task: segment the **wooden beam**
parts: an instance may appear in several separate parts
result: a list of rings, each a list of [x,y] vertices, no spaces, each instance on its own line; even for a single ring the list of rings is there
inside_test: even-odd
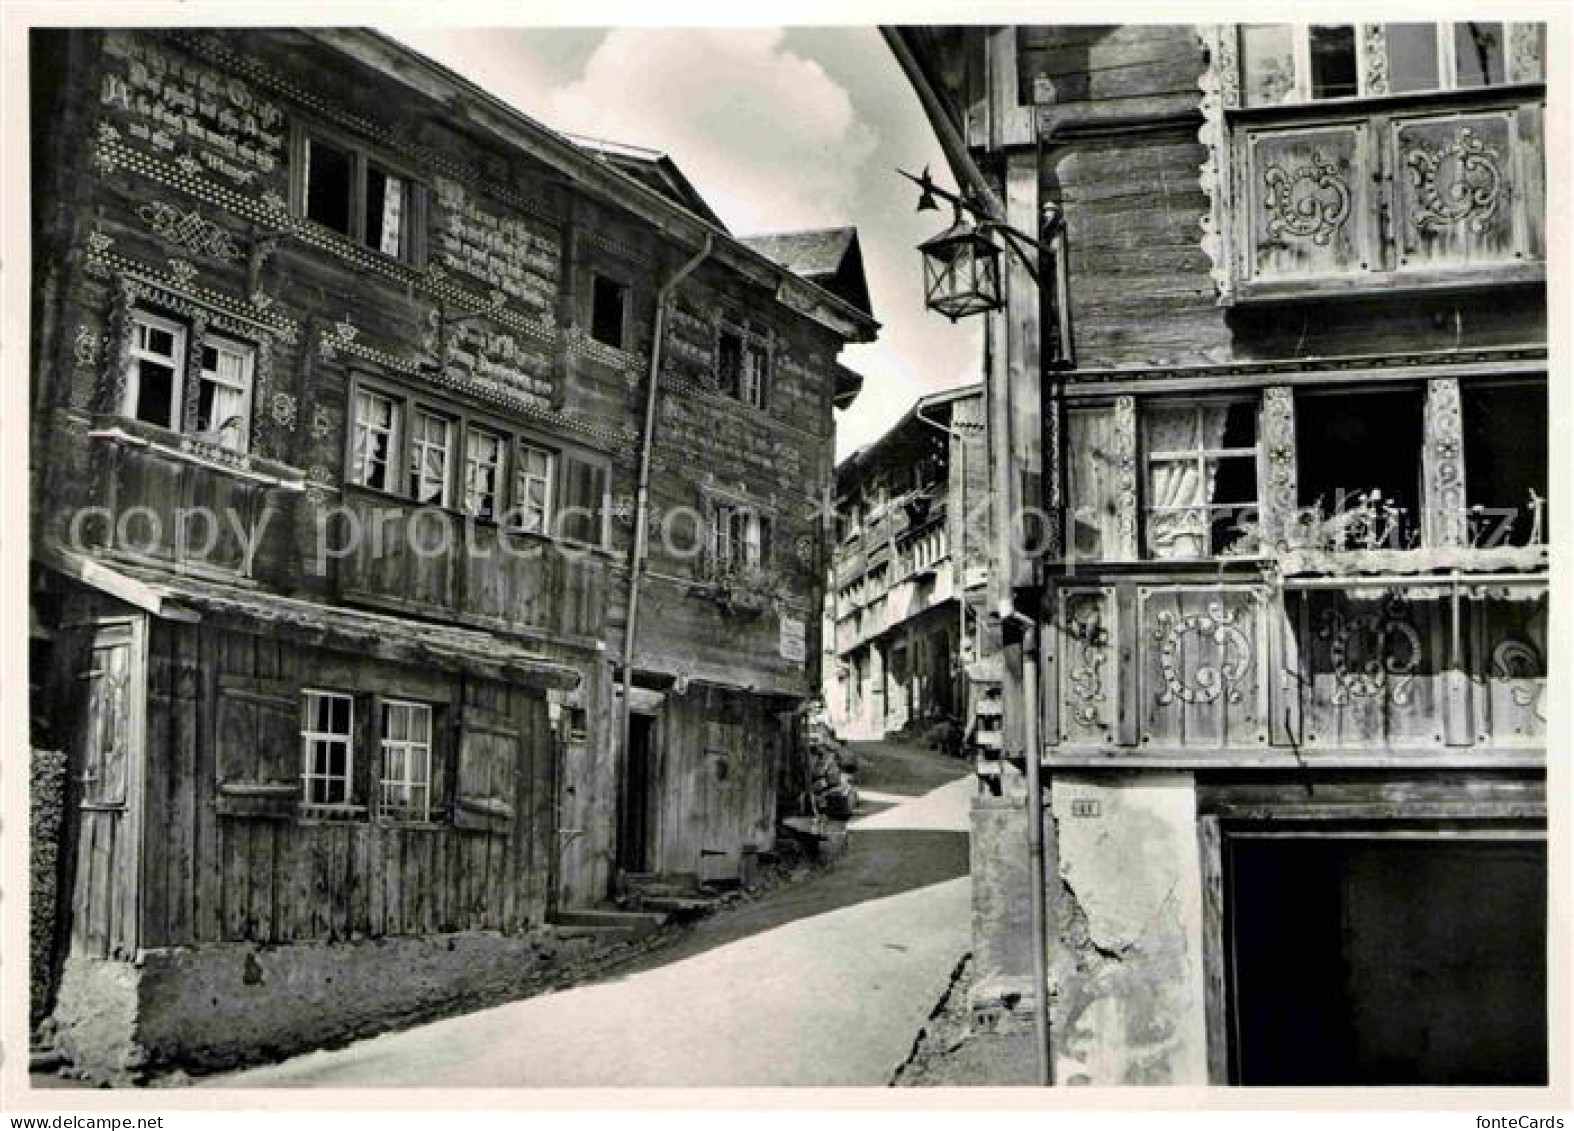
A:
[[[169,606],[167,595],[154,586],[109,568],[86,556],[46,542],[36,550],[36,560],[41,564],[85,585],[163,619],[188,623],[199,623],[202,618],[197,612]]]

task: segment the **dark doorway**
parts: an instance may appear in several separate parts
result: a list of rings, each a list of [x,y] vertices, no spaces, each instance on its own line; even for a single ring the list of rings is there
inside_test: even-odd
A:
[[[1230,1006],[1232,1083],[1252,1085],[1541,1085],[1547,1082],[1546,987],[1546,851],[1540,840],[1271,836],[1228,836],[1224,854]]]
[[[628,756],[624,760],[622,797],[617,848],[618,865],[624,872],[643,872],[647,870],[647,855],[646,851],[651,774],[652,738],[656,721],[654,716],[637,712],[630,715]]]

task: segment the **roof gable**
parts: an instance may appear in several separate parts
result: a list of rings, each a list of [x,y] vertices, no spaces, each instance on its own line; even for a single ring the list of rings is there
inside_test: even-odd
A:
[[[764,234],[740,237],[742,242],[793,273],[817,284],[847,301],[866,314],[873,314],[857,230],[851,226]]]

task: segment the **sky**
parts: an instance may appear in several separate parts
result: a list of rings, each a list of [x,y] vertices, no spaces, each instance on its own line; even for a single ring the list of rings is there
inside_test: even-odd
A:
[[[854,406],[837,414],[837,459],[880,436],[919,396],[979,380],[980,350],[976,323],[952,323],[923,309],[918,244],[945,225],[938,213],[915,213],[916,191],[894,171],[932,166],[940,182],[949,184],[942,155],[915,96],[876,29],[871,27],[781,28],[445,28],[392,26],[384,29],[553,129],[665,151],[736,235],[851,224],[858,228],[875,316],[883,324],[878,342],[844,349],[840,360],[866,378]]]

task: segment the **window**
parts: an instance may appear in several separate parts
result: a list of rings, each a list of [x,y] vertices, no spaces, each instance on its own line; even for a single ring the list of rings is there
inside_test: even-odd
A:
[[[307,138],[305,145],[305,157],[306,217],[345,235],[354,235],[352,222],[354,186],[353,170],[354,159],[351,153],[316,138]]]
[[[594,340],[621,350],[624,346],[625,324],[628,290],[625,285],[600,275],[594,275],[592,285],[592,299],[591,336]]]
[[[352,800],[353,760],[353,699],[347,694],[308,690],[303,693],[302,735],[303,749],[302,781],[304,802],[309,805],[348,806]]]
[[[132,315],[132,335],[122,411],[135,419],[164,428],[176,429],[181,418],[181,389],[184,368],[186,331],[181,325],[136,310]]]
[[[1148,524],[1146,545],[1152,558],[1185,559],[1252,552],[1256,549],[1257,449],[1256,404],[1244,401],[1226,403],[1146,406],[1143,415]]]
[[[713,554],[718,569],[724,571],[742,568],[763,568],[768,564],[770,537],[770,520],[749,507],[728,504],[716,507],[713,531]]]
[[[368,166],[366,188],[365,244],[392,257],[402,257],[402,222],[404,213],[405,181],[374,166]]]
[[[1468,530],[1471,543],[1481,547],[1548,544],[1548,412],[1545,386],[1537,384],[1466,384],[1461,388],[1466,502],[1470,509]]]
[[[335,143],[318,136],[307,136],[302,144],[301,205],[305,217],[383,254],[410,261],[416,226],[412,222],[415,188],[409,180],[382,167],[355,146]]]
[[[1506,41],[1510,25],[1499,22],[1463,22],[1455,23],[1394,23],[1358,28],[1354,25],[1242,25],[1239,38],[1245,104],[1251,107],[1376,94],[1458,89],[1500,85],[1507,82]],[[1362,35],[1376,37],[1366,59],[1360,59]],[[1386,77],[1386,86],[1374,86],[1374,72]]]
[[[196,342],[198,367],[195,376],[188,371],[188,330],[184,324],[138,309],[129,313],[131,331],[121,413],[136,420],[173,431],[187,431],[187,411],[193,411],[195,437],[241,454],[248,450],[255,350],[249,345],[209,335]]]
[[[1307,47],[1311,93],[1313,99],[1353,97],[1358,94],[1355,29],[1352,25],[1316,25],[1309,27]]]
[[[1386,42],[1390,90],[1396,93],[1435,90],[1441,86],[1439,59],[1439,29],[1437,25],[1426,23],[1385,24],[1383,30]]]
[[[397,388],[358,382],[353,394],[346,479],[351,484],[388,492],[424,505],[459,508],[466,514],[500,524],[508,531],[539,534],[595,546],[606,543],[608,467],[603,459],[568,448],[551,448],[489,416],[477,420],[468,408],[441,405]]]
[[[768,345],[736,330],[725,329],[719,334],[717,356],[718,384],[722,391],[755,408],[764,408],[766,400],[766,384],[768,377]]]
[[[1461,22],[1453,25],[1454,80],[1457,87],[1464,88],[1499,85],[1505,81],[1504,58],[1505,54],[1504,27],[1502,23]]]
[[[471,427],[467,434],[467,447],[464,509],[470,515],[491,520],[496,520],[500,497],[504,488],[503,471],[506,442],[502,436],[480,428]]]
[[[381,754],[381,771],[379,797],[379,813],[396,819],[423,822],[431,819],[433,767],[432,734],[432,708],[425,704],[389,699],[382,703]]]
[[[766,362],[767,356],[764,346],[757,343],[749,343],[745,345],[740,382],[739,398],[754,408],[763,408],[765,400]]]
[[[352,481],[360,485],[391,492],[395,487],[392,470],[399,444],[399,423],[400,405],[390,398],[363,389],[357,391],[352,437]]]
[[[562,460],[561,479],[561,504],[554,515],[556,529],[552,532],[559,538],[588,545],[604,545],[606,540],[607,492],[608,475],[606,467],[569,455]]]
[[[250,348],[221,339],[209,338],[202,345],[198,392],[197,429],[213,437],[219,445],[235,451],[246,451],[248,444],[254,351]]]
[[[1299,506],[1316,509],[1322,532],[1316,540],[1327,549],[1385,548],[1402,549],[1413,547],[1420,537],[1421,457],[1423,441],[1422,396],[1415,390],[1362,393],[1300,395],[1295,402]]]
[[[449,469],[453,424],[446,417],[418,408],[411,417],[410,464],[410,497],[419,503],[445,507],[449,505]]]
[[[521,442],[518,451],[515,506],[512,525],[521,531],[549,533],[552,513],[555,457],[553,453],[542,448]]]

